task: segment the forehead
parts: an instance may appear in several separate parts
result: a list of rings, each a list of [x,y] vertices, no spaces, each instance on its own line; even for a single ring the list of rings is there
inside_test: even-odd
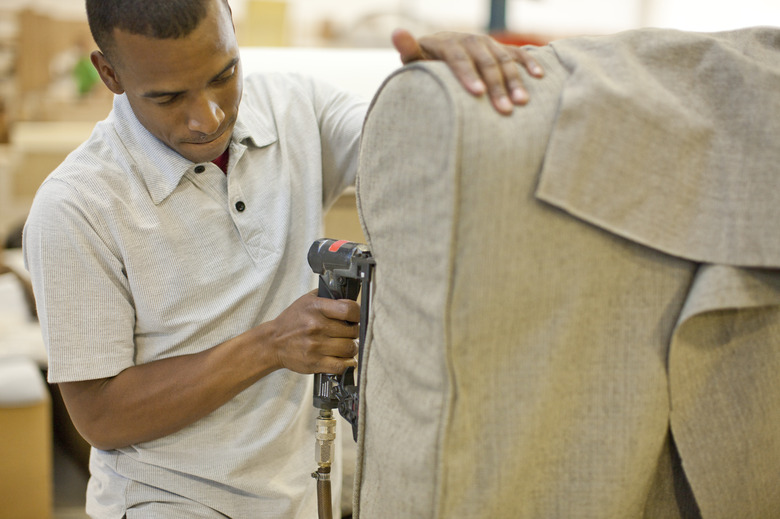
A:
[[[182,38],[159,39],[126,32],[118,29],[114,30],[115,51],[118,59],[117,71],[125,84],[171,82],[174,83],[207,80],[224,68],[225,64],[238,55],[238,47],[229,11],[220,0],[214,0],[210,5],[208,14],[190,34]]]

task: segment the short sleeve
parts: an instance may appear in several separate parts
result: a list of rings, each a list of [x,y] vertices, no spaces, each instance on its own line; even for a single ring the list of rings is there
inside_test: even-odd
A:
[[[323,194],[324,207],[327,209],[343,191],[347,187],[354,184],[356,176],[360,137],[368,105],[364,100],[355,94],[341,90],[325,82],[312,80],[315,109],[320,127],[322,154]]]
[[[66,182],[49,178],[41,187],[32,206],[24,232],[24,247],[25,261],[32,279],[43,337],[48,356],[48,378],[51,383],[102,378],[113,376],[134,364],[134,332],[135,315],[132,299],[118,248],[98,217],[90,214],[88,202]]]

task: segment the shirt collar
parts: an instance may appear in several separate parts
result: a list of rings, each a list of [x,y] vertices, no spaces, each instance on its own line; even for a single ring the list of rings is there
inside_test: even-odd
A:
[[[153,202],[157,205],[167,198],[175,189],[187,173],[192,172],[198,164],[183,157],[154,136],[142,125],[135,115],[125,94],[115,96],[111,118],[114,127],[130,163],[137,174],[143,178]],[[246,147],[266,147],[279,139],[274,119],[271,115],[260,111],[252,112],[242,102],[231,140],[231,147],[237,144]]]

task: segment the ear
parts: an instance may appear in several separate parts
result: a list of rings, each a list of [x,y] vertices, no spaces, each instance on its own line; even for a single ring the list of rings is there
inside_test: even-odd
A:
[[[90,55],[91,62],[97,71],[100,77],[109,90],[118,95],[124,93],[124,88],[122,87],[115,69],[100,51],[93,51]]]

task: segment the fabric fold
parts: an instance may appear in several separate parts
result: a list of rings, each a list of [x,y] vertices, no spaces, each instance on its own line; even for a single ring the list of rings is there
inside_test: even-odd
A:
[[[780,267],[780,242],[777,238],[776,222],[780,220],[780,208],[775,195],[780,187],[780,146],[776,146],[780,128],[780,29],[767,27],[708,34],[655,29],[625,32],[611,37],[572,38],[550,44],[569,73],[540,177],[537,197],[599,227],[647,246],[693,261],[755,267]]]
[[[780,377],[776,376],[780,368],[780,271],[738,268],[721,265],[702,265],[698,271],[672,338],[669,355],[669,376],[672,431],[683,462],[683,466],[704,517],[724,518],[737,517],[773,517],[780,502],[780,403]]]

